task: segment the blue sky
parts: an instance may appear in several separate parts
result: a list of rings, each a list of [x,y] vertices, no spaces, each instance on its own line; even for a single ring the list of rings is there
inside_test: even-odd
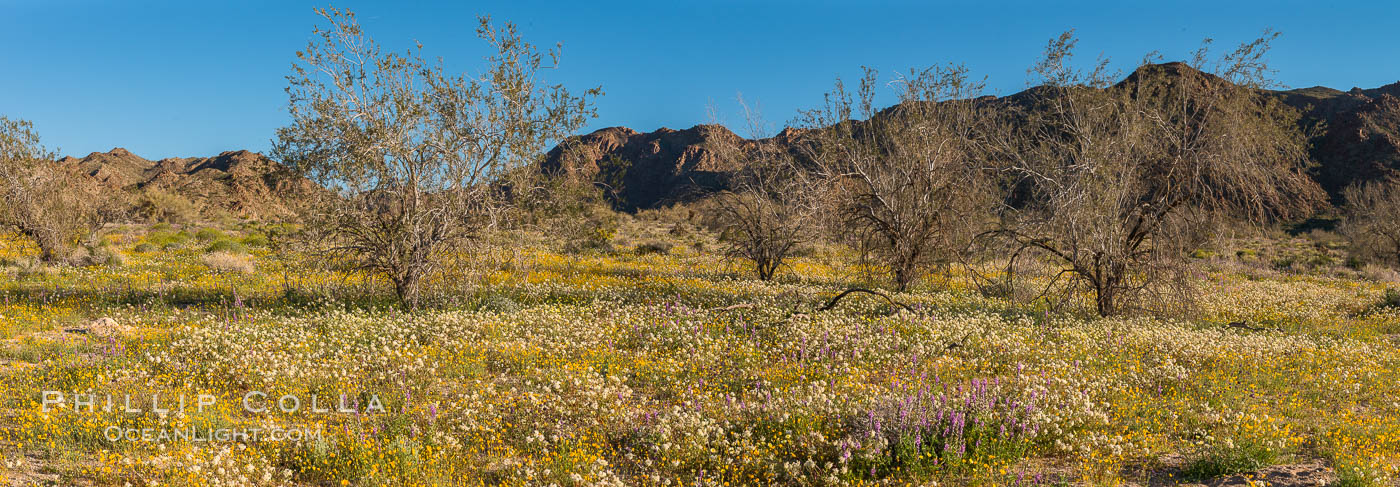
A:
[[[1400,2],[1348,2],[1337,8],[1320,2],[1204,2],[795,2],[530,2],[337,2],[357,12],[366,31],[387,48],[403,49],[420,40],[428,56],[441,56],[453,70],[480,73],[484,45],[474,37],[475,16],[485,14],[519,24],[526,39],[541,46],[564,42],[562,66],[550,78],[579,90],[600,84],[608,94],[598,102],[599,116],[586,130],[622,124],[645,132],[660,127],[683,128],[708,121],[707,106],[714,103],[724,121],[739,122],[735,94],[759,104],[766,119],[779,124],[816,105],[837,75],[853,79],[863,64],[878,68],[887,78],[910,68],[950,62],[964,63],[997,94],[1010,94],[1026,87],[1026,71],[1052,36],[1076,28],[1083,58],[1105,54],[1127,70],[1148,51],[1159,50],[1169,59],[1183,58],[1206,37],[1214,37],[1221,49],[1255,37],[1267,26],[1283,31],[1271,57],[1279,81],[1288,86],[1374,87],[1400,80]],[[295,52],[305,46],[319,18],[311,10],[322,3],[291,1],[202,2],[41,0],[0,1],[0,115],[33,120],[46,145],[72,156],[122,146],[144,157],[202,156],[235,149],[267,150],[275,129],[286,123],[285,77]]]

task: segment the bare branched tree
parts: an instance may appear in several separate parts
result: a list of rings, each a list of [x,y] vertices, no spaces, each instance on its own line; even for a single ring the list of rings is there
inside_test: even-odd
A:
[[[106,221],[117,216],[120,208],[96,182],[56,163],[54,154],[44,147],[29,121],[13,120],[0,116],[0,227],[9,227],[32,240],[40,249],[42,260],[50,262],[68,262],[79,241],[99,230]]]
[[[728,189],[715,196],[715,222],[720,230],[727,257],[749,263],[760,280],[771,280],[797,246],[810,238],[811,218],[817,207],[818,198],[810,171],[800,165],[784,143],[773,138],[769,127],[755,109],[751,109],[741,98],[739,102],[744,112],[749,140],[728,134],[710,139],[707,143],[710,150],[727,165],[739,169],[729,180]]]
[[[1257,89],[1270,84],[1263,57],[1275,35],[1271,34],[1213,60],[1204,46],[1190,63],[1144,64],[1123,82],[1113,86],[1104,60],[1087,71],[1070,65],[1076,38],[1069,32],[1050,42],[1043,60],[1031,70],[1043,85],[1029,91],[1015,124],[1014,145],[1003,152],[1019,180],[1012,194],[1019,199],[1013,225],[1006,233],[1022,246],[1039,250],[1063,264],[1057,277],[1092,293],[1098,314],[1113,315],[1180,300],[1188,296],[1185,254],[1213,233],[1212,223],[1234,218],[1258,222],[1297,215],[1310,209],[1321,200],[1321,193],[1302,172],[1306,161],[1304,140],[1296,127],[1296,113],[1270,98],[1258,95]]]
[[[330,23],[298,56],[288,80],[292,124],[279,130],[273,151],[279,158],[334,192],[315,205],[307,222],[328,235],[329,249],[353,261],[359,268],[387,277],[405,307],[418,308],[423,280],[440,267],[444,254],[496,224],[509,200],[501,177],[529,173],[516,169],[536,163],[547,144],[569,134],[595,114],[591,101],[602,92],[595,87],[577,98],[560,85],[546,85],[539,77],[540,70],[558,66],[558,49],[543,54],[520,38],[513,24],[496,25],[481,17],[476,33],[494,49],[481,77],[447,73],[441,62],[428,63],[421,57],[421,46],[404,54],[385,52],[361,30],[352,12],[326,9],[316,11]]]
[[[1349,240],[1351,252],[1358,257],[1400,267],[1400,181],[1389,180],[1352,185],[1343,191],[1345,220],[1341,231]]]
[[[990,107],[978,99],[984,84],[970,79],[964,66],[947,66],[913,71],[898,83],[900,104],[877,114],[874,109],[876,71],[867,68],[854,101],[838,79],[835,90],[827,95],[825,107],[805,113],[802,122],[812,129],[811,156],[834,191],[834,204],[840,225],[868,256],[889,268],[896,288],[902,291],[933,267],[953,262],[966,247],[973,232],[983,224],[993,201],[984,148]]]

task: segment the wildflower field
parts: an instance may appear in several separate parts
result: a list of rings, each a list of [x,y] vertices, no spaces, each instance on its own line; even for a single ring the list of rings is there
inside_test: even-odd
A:
[[[871,285],[854,257],[828,248],[803,253],[772,282],[755,281],[700,241],[679,240],[653,250],[563,251],[542,236],[498,239],[470,253],[471,269],[434,283],[435,301],[424,312],[400,312],[382,283],[296,253],[272,252],[256,225],[213,229],[131,226],[106,231],[107,264],[82,267],[40,267],[31,262],[38,250],[12,235],[0,241],[0,485],[1125,485],[1172,485],[1245,475],[1276,465],[1319,463],[1342,485],[1395,485],[1400,467],[1400,283],[1353,273],[1295,271],[1264,263],[1254,250],[1227,249],[1197,261],[1199,301],[1193,314],[1179,318],[1103,318],[983,295],[955,270],[892,296],[907,309],[871,295],[850,295],[828,310],[821,305],[846,288]],[[244,436],[172,436],[173,432],[244,431]]]

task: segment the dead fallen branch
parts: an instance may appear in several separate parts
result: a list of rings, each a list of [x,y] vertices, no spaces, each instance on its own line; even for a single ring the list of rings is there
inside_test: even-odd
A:
[[[838,294],[832,298],[823,306],[817,309],[817,311],[827,311],[833,309],[844,297],[857,293],[865,293],[880,297],[892,305],[900,307],[914,314],[919,314],[915,309],[904,303],[895,300],[888,295],[878,291],[862,288],[850,288]]]

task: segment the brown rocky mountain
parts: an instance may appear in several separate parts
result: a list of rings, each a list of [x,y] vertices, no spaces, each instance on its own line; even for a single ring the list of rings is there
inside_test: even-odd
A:
[[[1286,103],[1302,111],[1304,128],[1311,133],[1312,157],[1316,163],[1313,176],[1323,188],[1336,198],[1345,187],[1356,182],[1380,179],[1400,179],[1400,82],[1365,91],[1356,87],[1347,92],[1318,87],[1278,92]]]
[[[626,210],[657,207],[668,203],[692,199],[723,186],[727,176],[734,169],[717,160],[704,146],[713,137],[738,137],[723,127],[702,125],[683,130],[662,129],[644,134],[625,127],[610,127],[570,139],[549,153],[545,165],[547,171],[576,172],[616,191],[615,207]],[[1279,91],[1265,90],[1260,94],[1277,97],[1302,113],[1300,123],[1310,139],[1313,162],[1312,178],[1335,199],[1345,187],[1356,182],[1385,178],[1400,179],[1400,82],[1373,89],[1353,89],[1347,92],[1320,87]],[[1181,63],[1167,63],[1143,69],[1166,69],[1169,73],[1193,69]],[[790,128],[778,136],[778,142],[785,143],[795,140]],[[1025,96],[1023,92],[999,99],[1015,104]],[[898,107],[892,107],[881,113],[885,115]]]
[[[81,158],[65,157],[59,161],[115,190],[127,191],[137,195],[154,190],[183,197],[205,216],[220,212],[241,218],[268,220],[280,219],[292,216],[296,205],[320,190],[314,183],[294,173],[288,168],[257,153],[246,151],[230,151],[208,158],[170,158],[150,162],[120,147],[104,153],[95,152]]]
[[[734,138],[739,136],[721,125],[700,125],[679,131],[665,128],[644,134],[625,127],[612,127],[574,138],[556,147],[546,157],[545,170],[551,172],[560,170],[594,180],[610,194],[616,208],[628,210],[656,207],[670,201],[687,199],[691,194],[723,187],[725,175],[737,169],[725,165],[705,147],[705,143],[716,138]]]

